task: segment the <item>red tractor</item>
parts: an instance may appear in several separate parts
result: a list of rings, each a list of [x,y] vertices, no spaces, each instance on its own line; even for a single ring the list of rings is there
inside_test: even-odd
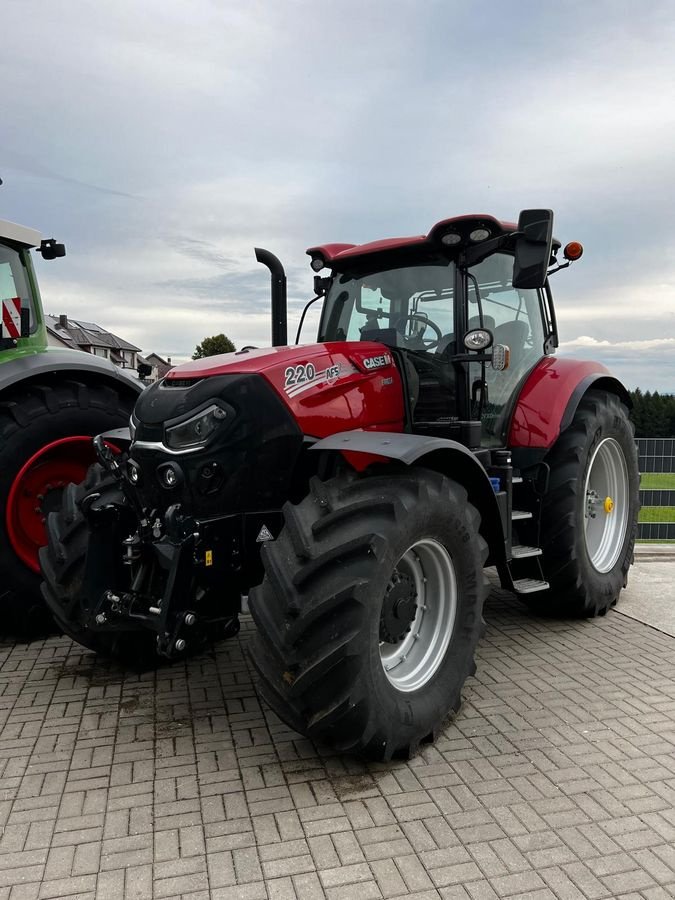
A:
[[[487,587],[485,567],[496,566],[503,585],[542,613],[591,617],[608,611],[625,585],[636,534],[639,475],[626,389],[600,364],[555,358],[558,335],[548,276],[582,254],[580,244],[568,244],[558,264],[550,210],[527,210],[515,226],[481,214],[441,220],[427,235],[360,245],[330,244],[309,249],[316,294],[323,304],[317,344],[287,346],[285,276],[279,260],[265,250],[256,255],[272,272],[273,347],[207,358],[178,367],[138,397],[129,430],[96,438],[100,460],[83,484],[66,489],[61,512],[48,517],[49,546],[41,551],[45,598],[62,629],[85,646],[104,654],[181,656],[214,636],[234,635],[245,595],[257,628],[251,653],[263,698],[295,730],[337,748],[380,760],[408,754],[435,735],[450,712],[458,710],[464,680],[472,674]]]

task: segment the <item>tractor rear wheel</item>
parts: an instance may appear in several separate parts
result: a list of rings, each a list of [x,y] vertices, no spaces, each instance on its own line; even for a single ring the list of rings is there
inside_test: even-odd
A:
[[[570,426],[561,434],[546,460],[550,468],[549,486],[542,505],[542,563],[545,577],[551,586],[550,591],[533,596],[532,608],[547,614],[582,617],[604,615],[616,602],[627,581],[628,571],[633,560],[639,505],[639,474],[633,427],[625,407],[616,395],[592,389],[582,399]]]
[[[450,713],[458,711],[464,681],[475,671],[474,652],[482,630],[482,609],[487,590],[483,569],[488,547],[478,532],[480,517],[462,486],[435,472],[417,467],[368,476],[342,475],[324,483],[313,478],[309,495],[300,504],[284,506],[285,526],[276,541],[265,544],[262,554],[266,575],[262,584],[250,593],[251,611],[257,627],[251,656],[258,673],[260,693],[282,720],[299,732],[335,748],[379,760],[411,756],[421,742],[433,740]]]
[[[94,458],[91,436],[127,424],[132,403],[110,387],[62,380],[51,384],[32,384],[16,388],[0,400],[0,549],[0,571],[3,577],[0,592],[0,614],[3,630],[32,631],[38,628],[54,627],[41,599],[38,550],[46,542],[45,521],[50,512],[59,507],[61,495],[66,484],[81,481]]]
[[[42,593],[48,607],[60,629],[76,642],[104,657],[117,658],[138,668],[153,666],[158,662],[153,636],[146,631],[93,633],[83,626],[80,596],[88,543],[88,526],[81,510],[83,499],[92,494],[98,494],[97,505],[124,502],[115,479],[97,463],[89,468],[82,484],[68,484],[62,494],[60,511],[49,514],[47,522],[47,544],[38,551],[43,575]]]

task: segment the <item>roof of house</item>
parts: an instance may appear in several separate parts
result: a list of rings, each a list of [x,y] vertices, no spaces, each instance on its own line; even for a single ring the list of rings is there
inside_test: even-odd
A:
[[[46,326],[49,332],[56,336],[56,338],[68,346],[73,349],[79,349],[77,344],[69,332],[63,329],[54,327],[50,321],[54,318],[50,316],[45,316]]]
[[[87,322],[68,318],[68,324],[66,328],[61,325],[59,316],[47,315],[45,317],[47,327],[62,339],[70,340],[75,345],[80,347],[84,346],[107,347],[114,351],[125,350],[139,352],[140,348],[104,329],[95,323]]]
[[[171,366],[171,363],[164,359],[158,354],[154,352],[147,354],[146,360],[154,365],[159,365]]]
[[[158,353],[153,352],[147,355],[147,360],[150,365],[156,367],[158,376],[162,378],[175,366],[171,361],[164,360]]]

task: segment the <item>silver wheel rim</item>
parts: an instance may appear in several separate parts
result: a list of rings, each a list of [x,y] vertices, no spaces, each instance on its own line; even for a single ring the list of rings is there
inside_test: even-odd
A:
[[[410,692],[418,690],[433,677],[445,657],[453,631],[457,609],[457,583],[452,559],[446,548],[434,539],[426,538],[415,542],[403,555],[397,564],[395,569],[413,579],[416,595],[416,610],[408,631],[397,644],[380,642],[380,657],[387,680],[399,691]]]
[[[624,542],[628,520],[629,504],[628,470],[624,454],[618,442],[612,438],[605,438],[597,447],[591,459],[586,477],[584,496],[584,531],[586,547],[591,564],[601,574],[611,570],[619,558]]]

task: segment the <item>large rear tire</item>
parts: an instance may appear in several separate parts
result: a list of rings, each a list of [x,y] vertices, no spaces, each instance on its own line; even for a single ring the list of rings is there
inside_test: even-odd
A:
[[[95,504],[103,506],[108,503],[124,503],[115,479],[96,463],[89,468],[84,482],[78,485],[70,484],[63,491],[61,509],[50,514],[47,521],[47,543],[39,552],[43,576],[42,595],[59,628],[68,636],[81,645],[104,657],[115,658],[139,668],[155,667],[157,660],[153,635],[145,631],[114,633],[94,633],[86,628],[80,598],[89,534],[87,523],[81,511],[82,500],[94,493],[100,495]]]
[[[616,395],[592,389],[582,399],[571,424],[560,436],[546,460],[550,468],[549,486],[542,505],[542,563],[545,577],[551,586],[550,591],[532,596],[531,606],[537,611],[554,615],[581,617],[604,615],[617,601],[621,590],[626,586],[629,569],[633,560],[639,505],[639,474],[633,427],[625,407]]]
[[[38,550],[46,541],[44,521],[51,511],[59,507],[61,494],[67,483],[81,481],[95,456],[90,437],[101,432],[126,425],[134,402],[131,397],[123,397],[112,387],[61,380],[48,384],[31,384],[14,388],[0,399],[0,554],[0,572],[3,578],[0,593],[0,612],[4,629],[30,633],[53,625],[41,598]]]
[[[438,473],[414,467],[371,476],[343,475],[324,483],[314,478],[309,494],[300,504],[284,506],[285,526],[277,540],[264,546],[262,555],[266,573],[263,583],[250,593],[251,611],[257,627],[251,656],[258,673],[260,693],[282,720],[299,732],[335,748],[379,760],[411,756],[421,742],[433,740],[449,714],[458,711],[465,679],[475,671],[474,651],[482,631],[482,607],[488,589],[483,569],[488,547],[478,532],[480,517],[461,486]]]

